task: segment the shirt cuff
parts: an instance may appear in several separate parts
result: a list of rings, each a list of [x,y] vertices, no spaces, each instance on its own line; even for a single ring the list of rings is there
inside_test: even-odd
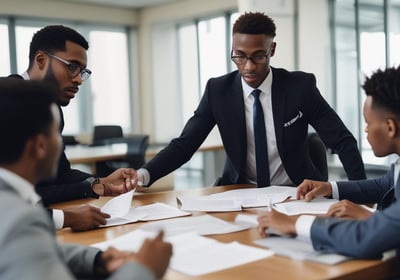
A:
[[[54,224],[56,229],[62,229],[64,224],[64,212],[61,210],[53,209],[52,213],[53,217]]]
[[[306,241],[311,243],[311,238],[310,234],[311,230],[311,227],[316,217],[315,216],[307,215],[301,215],[297,220],[295,226],[297,234],[297,238],[301,240]]]
[[[339,194],[338,187],[336,182],[330,181],[329,183],[331,184],[332,196],[333,199],[338,199],[339,201]]]
[[[137,170],[137,173],[138,181],[141,182],[143,186],[147,186],[149,184],[150,180],[150,175],[147,169],[141,168]]]

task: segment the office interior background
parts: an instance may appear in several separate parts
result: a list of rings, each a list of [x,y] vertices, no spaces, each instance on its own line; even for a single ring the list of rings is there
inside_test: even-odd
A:
[[[89,138],[95,125],[117,124],[122,126],[125,134],[149,134],[152,143],[165,143],[178,135],[198,103],[208,79],[236,69],[230,58],[231,27],[239,13],[247,11],[261,11],[273,18],[277,26],[277,51],[271,62],[271,66],[314,73],[321,93],[338,113],[357,139],[365,163],[385,166],[394,161],[392,157],[378,158],[374,156],[366,139],[362,109],[364,95],[360,86],[368,75],[377,69],[400,64],[400,0],[169,0],[124,0],[1,0],[0,7],[0,75],[5,76],[11,73],[22,73],[27,69],[29,43],[34,32],[47,24],[64,24],[76,29],[88,39],[90,46],[88,54],[88,68],[94,72],[68,107],[64,108],[65,124],[64,134],[75,135],[84,142]],[[202,170],[201,154],[187,165]],[[213,131],[209,138],[218,138],[218,131]],[[335,165],[337,160],[333,155],[330,164]]]

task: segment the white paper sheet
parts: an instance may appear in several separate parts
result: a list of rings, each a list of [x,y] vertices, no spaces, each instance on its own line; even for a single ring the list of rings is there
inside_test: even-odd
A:
[[[270,200],[273,203],[285,201],[288,197],[296,197],[296,188],[284,186],[272,186],[264,188],[250,188],[233,190],[205,196],[189,197],[188,196],[178,197],[178,199],[182,205],[181,209],[187,211],[223,212],[232,211],[240,211],[244,208],[255,207],[263,207],[268,206]]]
[[[105,213],[110,214],[111,217],[121,217],[126,215],[129,211],[130,210],[133,197],[134,193],[134,190],[132,190],[128,192],[112,198],[101,207],[101,211]]]
[[[325,264],[329,265],[333,265],[350,259],[351,258],[342,255],[330,253],[322,253],[315,251],[310,243],[295,238],[283,237],[269,237],[255,241],[255,243],[262,246],[267,247],[279,255],[285,256],[297,260],[307,260],[311,261]]]
[[[272,251],[245,245],[236,242],[228,243],[222,243],[210,238],[203,237],[193,233],[185,233],[180,235],[166,236],[165,240],[169,242],[173,245],[173,255],[170,264],[170,268],[179,272],[194,276],[197,276],[259,260],[273,255]],[[93,244],[91,245],[104,250],[111,246],[121,250],[127,250],[138,251],[141,245],[146,238],[152,238],[156,235],[156,231],[144,231],[139,229],[109,241]]]
[[[179,217],[191,215],[191,213],[180,210],[178,208],[162,203],[155,203],[151,204],[137,207],[131,207],[128,212],[128,213],[121,217],[116,216],[110,217],[112,218],[107,219],[107,223],[104,227],[118,225],[140,221],[148,221]]]
[[[274,206],[278,211],[288,215],[309,214],[326,214],[331,205],[338,202],[338,200],[334,199],[321,198],[317,198],[309,202],[301,200],[295,200],[287,202],[274,204]]]
[[[172,235],[181,234],[187,232],[193,232],[201,235],[224,234],[228,233],[235,232],[247,229],[251,227],[250,225],[242,225],[230,223],[218,218],[206,214],[192,217],[179,218],[153,222],[147,223],[141,227],[142,230],[147,231],[156,231],[163,230],[166,235]]]

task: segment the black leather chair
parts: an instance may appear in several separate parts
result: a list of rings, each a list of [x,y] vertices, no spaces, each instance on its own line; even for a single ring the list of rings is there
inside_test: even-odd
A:
[[[313,132],[308,134],[307,143],[309,149],[309,153],[314,166],[318,169],[321,175],[323,180],[326,181],[328,180],[328,175],[327,152],[326,148],[324,144],[317,133]],[[222,178],[218,177],[214,183],[213,186],[218,186],[222,184]]]
[[[93,136],[93,140],[91,145],[94,146],[105,145],[105,141],[116,138],[122,138],[123,136],[123,131],[121,126],[117,125],[99,125],[94,127]]]
[[[108,144],[127,143],[127,154],[125,158],[120,160],[116,160],[100,162],[96,162],[96,172],[97,176],[102,177],[108,176],[111,173],[119,168],[132,168],[137,169],[141,167],[145,162],[145,157],[146,151],[149,145],[149,135],[130,135],[132,136],[125,137],[106,139],[104,140],[104,144]]]

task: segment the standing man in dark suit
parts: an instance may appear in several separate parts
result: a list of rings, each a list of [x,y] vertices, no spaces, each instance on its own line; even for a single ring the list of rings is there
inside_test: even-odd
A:
[[[122,251],[110,248],[103,252],[96,248],[72,244],[58,244],[56,240],[54,226],[45,210],[38,202],[40,198],[33,187],[40,181],[55,176],[57,171],[57,164],[62,148],[62,140],[59,132],[60,115],[56,101],[57,89],[39,81],[26,81],[7,78],[0,78],[0,131],[6,133],[0,140],[0,218],[1,222],[0,235],[0,280],[27,279],[37,280],[50,279],[62,280],[75,279],[126,279],[151,280],[162,277],[168,266],[172,253],[172,245],[164,242],[162,232],[153,240],[146,240],[137,253]]]
[[[46,26],[34,34],[30,45],[28,70],[21,75],[10,75],[13,77],[28,80],[35,80],[51,82],[59,88],[58,103],[61,116],[60,132],[62,133],[64,122],[61,106],[67,106],[77,93],[81,84],[90,76],[91,71],[86,68],[88,43],[84,37],[73,29],[59,25],[54,26]],[[101,196],[115,196],[133,189],[130,179],[136,177],[134,169],[122,168],[117,170],[105,178],[98,178],[79,170],[71,169],[70,164],[63,150],[58,165],[57,177],[51,180],[38,183],[37,192],[42,196],[42,202],[46,205],[58,202],[86,198],[97,198]],[[83,230],[92,229],[106,223],[107,214],[101,212],[99,208],[87,205],[83,205],[60,210],[52,210],[56,228],[70,227],[74,230]]]
[[[383,211],[377,211],[368,218],[360,220],[331,218],[323,218],[305,215],[297,216],[289,216],[273,211],[259,215],[259,228],[260,235],[265,236],[265,228],[274,228],[285,234],[296,235],[302,238],[310,239],[315,250],[326,252],[335,252],[358,258],[380,258],[383,252],[393,249],[397,249],[397,256],[400,257],[400,183],[399,179],[400,165],[400,160],[396,160],[386,175],[376,179],[333,183],[305,180],[298,188],[297,193],[298,199],[310,200],[319,196],[323,196],[344,199],[348,199],[357,203],[377,203],[382,205]],[[365,132],[375,156],[381,157],[393,154],[400,155],[400,67],[383,70],[379,70],[366,80],[363,87],[367,96],[364,105],[364,116],[366,124]],[[342,216],[340,212],[336,216]]]
[[[290,72],[283,69],[270,67],[270,58],[275,55],[276,45],[274,41],[276,27],[272,19],[262,13],[255,12],[242,14],[233,26],[233,37],[231,57],[239,70],[220,77],[209,79],[202,98],[194,114],[186,124],[180,136],[172,140],[170,144],[138,171],[138,180],[149,187],[153,182],[178,168],[190,159],[215,125],[217,125],[221,136],[227,157],[222,177],[221,184],[258,183],[259,188],[271,185],[298,185],[306,178],[326,180],[311,161],[306,142],[309,124],[316,130],[327,147],[332,148],[339,156],[349,179],[362,179],[366,178],[363,164],[356,141],[335,112],[322,97],[316,86],[316,81],[314,75],[301,72]],[[254,102],[253,91],[258,91],[261,108],[253,111]],[[254,127],[257,118],[252,114],[262,110],[264,115],[260,126]],[[259,157],[256,140],[263,136],[264,146]],[[266,177],[260,184],[260,176]]]

